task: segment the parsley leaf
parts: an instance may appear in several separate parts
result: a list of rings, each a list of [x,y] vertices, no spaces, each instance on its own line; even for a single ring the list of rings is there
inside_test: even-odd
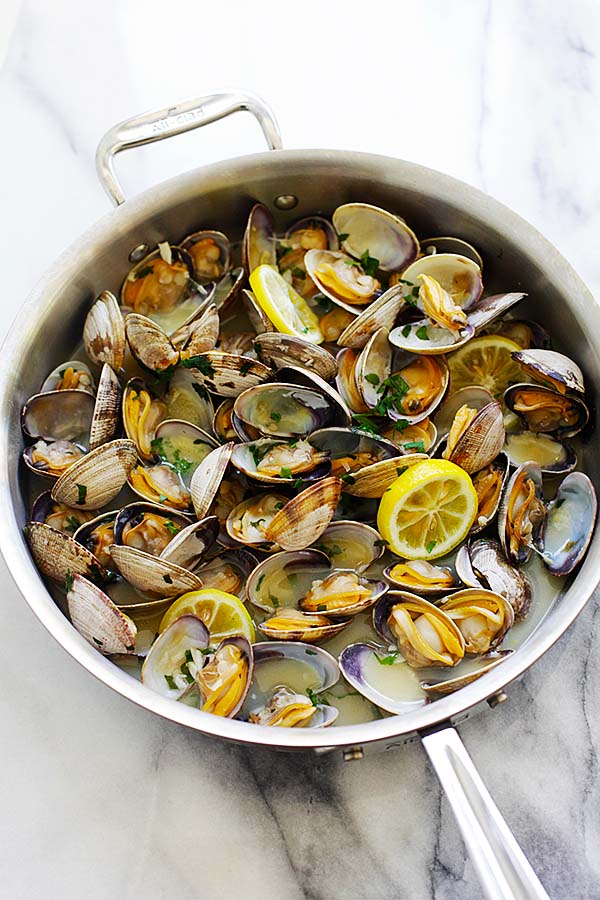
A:
[[[373,434],[379,434],[378,428],[376,426],[367,415],[361,414],[353,414],[352,418],[355,424],[355,426],[362,430],[369,432]]]
[[[270,419],[277,424],[281,421],[281,414],[275,411],[270,413]]]
[[[181,365],[186,368],[191,368],[198,369],[204,376],[213,377],[215,374],[215,368],[207,357],[203,355],[197,355],[181,360]]]
[[[341,245],[349,236],[349,233],[338,233],[338,240]]]
[[[292,473],[289,467],[281,467],[280,472],[280,477],[286,479],[291,479],[292,477]]]
[[[173,580],[170,574],[164,574],[163,576],[163,580],[168,584],[173,584]]]
[[[311,688],[307,688],[306,693],[314,707],[317,707],[319,704],[318,700],[314,692]]]
[[[171,690],[177,690],[177,686],[173,677],[174,676],[168,675],[164,675],[165,680],[168,686]]]
[[[169,520],[164,522],[164,527],[169,531],[172,536],[176,535],[181,529],[176,524]]]
[[[403,448],[406,450],[414,449],[416,451],[421,453],[425,452],[425,448],[424,441],[420,440],[416,440],[418,441],[414,441],[408,442],[403,444]]]
[[[137,271],[134,276],[134,280],[140,280],[153,273],[153,267],[150,265],[146,265]]]
[[[380,379],[378,375],[375,373],[368,373],[365,377],[367,382],[374,385],[378,385],[380,383]]]
[[[67,592],[72,591],[73,581],[73,576],[69,567],[66,571],[65,584],[65,588]]]
[[[402,329],[402,334],[406,339],[410,333],[411,329],[411,325],[407,323]]]
[[[366,274],[373,277],[376,275],[377,270],[379,266],[379,260],[369,255],[369,250],[367,249],[361,256],[360,258],[362,266]]]
[[[65,520],[65,531],[73,533],[78,529],[81,524],[75,516],[68,516]]]
[[[390,666],[393,665],[399,655],[399,650],[392,650],[389,654],[385,656],[381,656],[375,652],[375,656],[378,662],[382,665]]]
[[[77,505],[81,505],[85,504],[87,492],[87,488],[85,485],[76,483],[76,486],[78,490],[78,494]]]
[[[429,555],[433,550],[436,545],[437,545],[438,541],[434,540],[431,540],[426,546],[426,550]]]
[[[430,340],[427,331],[427,325],[422,325],[415,332],[418,339],[423,340]]]
[[[240,369],[240,375],[244,378],[253,367],[253,360],[246,360],[241,364]]]
[[[157,455],[163,459],[167,459],[166,454],[164,449],[163,438],[154,438],[151,442],[151,452]]]
[[[293,276],[297,278],[302,280],[306,278],[306,274],[303,269],[299,268],[301,267],[295,266],[291,271]]]

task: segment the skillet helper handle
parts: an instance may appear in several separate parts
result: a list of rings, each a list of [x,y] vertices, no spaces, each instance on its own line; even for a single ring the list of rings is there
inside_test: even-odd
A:
[[[114,158],[119,152],[181,134],[214,122],[240,111],[250,112],[258,122],[270,149],[275,150],[282,149],[282,141],[278,125],[270,108],[260,97],[249,93],[224,90],[202,97],[180,103],[173,106],[135,116],[112,127],[102,138],[96,151],[96,168],[101,184],[115,205],[124,204],[125,196],[114,170]]]
[[[550,900],[547,894],[489,794],[456,730],[450,725],[420,736],[422,742],[448,799],[486,897],[490,900]]]

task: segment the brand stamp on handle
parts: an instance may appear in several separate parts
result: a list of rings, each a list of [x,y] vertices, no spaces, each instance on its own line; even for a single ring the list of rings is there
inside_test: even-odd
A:
[[[169,132],[175,128],[199,122],[204,118],[204,112],[202,107],[198,107],[193,110],[173,115],[167,116],[157,121],[152,124],[152,131],[159,133]]]

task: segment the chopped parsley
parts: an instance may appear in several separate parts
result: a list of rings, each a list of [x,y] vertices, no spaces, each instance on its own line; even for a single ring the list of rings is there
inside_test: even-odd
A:
[[[332,311],[334,307],[334,303],[329,298],[324,296],[320,296],[317,301],[319,306],[323,311],[326,314]]]
[[[292,247],[283,245],[277,248],[276,251],[277,261],[279,261],[287,254],[292,251]]]
[[[204,376],[213,377],[215,374],[215,369],[210,360],[205,355],[198,355],[181,360],[181,365],[186,368],[191,368],[198,369]]]
[[[259,578],[256,585],[256,590],[259,591],[263,582],[265,577],[264,572]]]
[[[364,431],[366,431],[372,434],[380,434],[376,426],[368,416],[363,414],[353,414],[352,417],[356,427]]]
[[[253,366],[253,360],[245,360],[240,367],[240,374],[243,378],[249,373]]]
[[[271,420],[277,424],[281,421],[281,414],[277,412],[271,412],[270,417]]]
[[[436,545],[437,545],[438,541],[434,540],[431,540],[426,546],[426,550],[429,555],[433,550]]]
[[[412,449],[416,451],[421,453],[425,452],[425,446],[424,441],[420,440],[416,440],[418,441],[414,441],[408,442],[403,444],[403,448],[406,450]]]
[[[258,447],[254,444],[249,444],[248,449],[254,460],[255,466],[258,466],[261,461],[268,451],[269,450]]]
[[[421,340],[426,341],[430,340],[427,331],[427,325],[422,325],[417,329],[415,333],[417,338]]]
[[[269,594],[268,599],[269,599],[274,609],[275,609],[279,608],[280,604],[279,599],[275,596],[270,593]]]
[[[85,485],[76,483],[76,486],[78,490],[78,494],[77,505],[82,505],[86,502],[87,488]]]
[[[140,280],[153,273],[153,266],[147,265],[137,271],[134,275],[134,280]]]
[[[73,576],[69,567],[66,571],[65,584],[66,592],[70,592],[72,590],[73,582]]]
[[[400,419],[395,422],[393,426],[393,430],[401,432],[407,428],[409,424],[407,419]]]
[[[299,279],[303,280],[306,278],[306,274],[303,269],[299,268],[301,267],[295,266],[291,271],[293,276]]]
[[[103,641],[100,640],[95,637],[92,638],[95,644],[100,648],[103,646]]]
[[[311,702],[314,707],[316,707],[319,705],[318,700],[314,692],[311,688],[307,688],[306,693]]]
[[[297,477],[299,478],[296,478],[292,485],[293,490],[294,489],[298,489],[302,487],[303,486],[303,482],[301,477]]]
[[[174,676],[168,675],[164,675],[165,680],[168,686],[171,690],[177,690],[177,686],[173,677]]]
[[[346,259],[344,261],[347,266],[360,268],[362,264],[358,261],[353,259]]]
[[[250,520],[250,525],[255,528],[259,527],[261,523],[265,522],[267,520],[264,518],[259,518],[259,519],[251,521]]]
[[[407,323],[402,329],[402,334],[406,339],[410,333],[411,329],[411,325]]]
[[[373,385],[377,385],[380,383],[380,379],[378,375],[375,373],[368,373],[365,377],[367,382],[368,382]]]
[[[382,538],[375,541],[374,542],[374,546],[379,547],[386,547],[389,545],[389,541],[386,540]]]
[[[165,502],[168,499],[166,495],[162,494],[159,494],[158,502],[161,503]]]
[[[344,242],[349,237],[349,233],[339,233],[338,236],[338,240],[340,244]]]
[[[378,415],[387,415],[389,410],[394,409],[399,412],[404,412],[402,403],[402,399],[409,390],[409,386],[399,373],[394,373],[384,380],[378,388],[378,393],[383,394],[375,407],[374,412]]]
[[[291,479],[292,477],[292,473],[289,467],[281,467],[280,472],[280,477],[286,479]]]
[[[163,580],[168,584],[173,584],[173,582],[172,578],[170,574],[164,574],[163,576]]]
[[[190,649],[186,649],[185,652],[185,659],[187,663],[192,662],[193,662],[193,657],[192,653]]]
[[[209,396],[208,392],[204,386],[192,382],[192,386],[194,390],[198,395],[200,397],[205,400],[209,400]]]
[[[181,528],[171,521],[169,520],[164,522],[164,527],[169,531],[172,536],[176,535],[181,529]]]
[[[408,467],[407,466],[404,466],[400,467],[396,467],[396,472],[398,477],[399,477],[406,472]]]
[[[324,553],[331,559],[332,559],[336,556],[343,554],[343,548],[336,544],[330,546],[322,543],[316,545],[316,549]]]
[[[305,654],[307,655],[316,656],[317,654],[318,653],[314,650],[313,650],[306,648],[305,650]]]
[[[554,508],[556,509],[559,509],[565,501],[565,498],[561,498],[557,500],[556,500],[554,504]]]
[[[96,583],[99,583],[103,581],[103,575],[98,565],[93,562],[90,566],[90,579]]]
[[[398,283],[400,283],[405,284],[410,286],[413,287],[415,286],[414,282],[401,278],[397,278]]]
[[[376,273],[379,266],[379,260],[369,255],[369,251],[368,249],[361,255],[360,260],[363,268],[366,274],[370,276],[374,277]]]
[[[183,475],[187,473],[192,466],[192,462],[181,456],[181,452],[178,448],[175,452],[172,460],[169,460],[178,474]]]
[[[286,504],[282,501],[280,501],[276,503],[274,508],[277,510],[281,510],[284,506]],[[261,576],[261,578],[263,577],[265,576]]]
[[[75,516],[68,516],[65,521],[65,526],[64,524],[65,531],[71,532],[75,532],[79,527],[81,523],[78,520]]]
[[[399,655],[399,650],[392,650],[389,654],[385,656],[381,656],[375,652],[375,656],[378,662],[382,665],[390,666],[394,664],[396,660]]]
[[[355,477],[350,473],[345,473],[340,476],[342,481],[351,485],[355,483],[356,481]]]
[[[317,611],[322,612],[327,611],[327,607],[326,604],[321,604],[317,606]]]
[[[164,450],[163,438],[154,438],[151,442],[151,452],[156,455],[166,460],[166,454]]]

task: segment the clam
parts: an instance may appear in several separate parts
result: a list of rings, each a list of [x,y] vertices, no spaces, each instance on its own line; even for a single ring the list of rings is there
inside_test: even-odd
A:
[[[476,519],[471,529],[472,534],[477,533],[487,526],[493,519],[498,511],[502,494],[509,472],[509,461],[507,456],[504,452],[499,454],[497,458],[477,472],[473,474],[472,481],[478,497],[478,507]]]
[[[273,543],[272,538],[267,536],[268,527],[277,514],[284,508],[288,501],[286,496],[274,493],[269,493],[251,497],[239,503],[229,512],[225,524],[226,531],[230,538],[243,544],[256,544]]]
[[[542,478],[539,464],[532,462],[526,462],[517,469],[507,483],[501,502],[498,515],[498,531],[503,550],[510,562],[520,565],[528,561],[532,552],[532,546],[540,531],[545,517],[545,509],[542,497]]]
[[[135,623],[117,607],[109,597],[91,581],[79,574],[73,574],[67,592],[67,604],[72,623],[77,630],[87,641],[104,655],[119,654],[134,654],[137,631]]]
[[[198,519],[202,519],[207,515],[221,484],[230,459],[233,447],[233,443],[228,443],[211,450],[195,470],[190,483],[190,491],[195,513]]]
[[[429,417],[442,401],[449,383],[449,375],[447,363],[443,357],[418,356],[411,358],[391,375],[381,394],[379,406],[384,408],[388,416],[394,420],[406,420],[410,425]]]
[[[140,378],[132,378],[127,383],[123,392],[122,407],[123,422],[126,435],[135,445],[140,458],[144,461],[148,462],[153,460],[155,455],[152,445],[157,427],[167,415],[167,407],[165,402],[152,393]]]
[[[257,386],[271,377],[271,370],[266,366],[257,360],[235,354],[231,354],[216,350],[212,350],[182,361],[183,366],[193,371],[195,383],[203,387],[210,392],[226,397],[236,397],[249,388]]]
[[[359,473],[367,467],[386,459],[397,459],[400,455],[399,449],[390,441],[368,433],[347,428],[324,428],[313,432],[310,437],[311,444],[330,455],[332,462],[331,469],[333,474],[343,478],[348,474]]]
[[[478,588],[469,588],[457,592],[443,602],[439,608],[449,616],[458,627],[465,641],[465,652],[471,654],[484,654],[496,648],[502,641],[514,622],[515,617],[512,605],[501,595],[492,591]]]
[[[328,396],[324,395],[317,391],[291,384],[274,383],[262,385],[246,390],[238,396],[234,404],[233,413],[243,423],[257,429],[264,437],[277,437],[290,438],[303,437],[318,429],[329,425],[342,424],[337,409]]]
[[[110,547],[110,553],[116,567],[125,580],[130,584],[141,594],[149,599],[172,597],[177,597],[184,593],[202,588],[202,582],[197,576],[178,565],[163,558],[157,557],[135,547],[115,544]]]
[[[338,372],[336,378],[336,386],[343,401],[350,411],[354,414],[365,414],[370,412],[370,408],[366,404],[358,387],[356,379],[356,368],[360,354],[349,348],[344,348],[337,355],[336,360],[338,368]]]
[[[417,353],[424,356],[437,356],[458,349],[468,342],[475,334],[475,328],[467,322],[459,330],[453,331],[435,324],[429,319],[422,319],[397,326],[390,331],[389,339],[391,344],[406,352]]]
[[[29,437],[42,439],[46,441],[86,441],[94,413],[95,401],[94,396],[88,392],[76,389],[49,391],[35,395],[28,400],[23,408],[21,416],[22,428]]]
[[[447,397],[436,412],[434,420],[438,433],[438,439],[444,438],[449,432],[458,409],[465,405],[479,411],[494,399],[491,393],[485,388],[475,385],[462,388],[453,392],[451,384]]]
[[[501,294],[491,295],[480,299],[469,311],[467,318],[467,325],[473,327],[478,334],[483,328],[488,328],[498,319],[503,316],[514,306],[528,295],[522,292],[510,292]]]
[[[573,571],[584,557],[591,539],[597,514],[597,501],[595,489],[588,476],[580,472],[572,472],[562,481],[558,489],[555,499],[548,504],[546,517],[539,540],[542,558],[548,569],[553,575],[566,575]]]
[[[44,523],[31,521],[26,527],[25,536],[33,557],[42,574],[61,585],[66,583],[69,576],[79,574],[98,582],[104,580],[107,574],[105,568],[93,554],[66,533]]]
[[[202,620],[193,615],[182,615],[161,633],[150,649],[144,661],[141,675],[143,684],[165,697],[177,700],[185,694],[195,683],[195,672],[201,669],[204,663],[204,653],[209,647],[209,632]]]
[[[74,536],[79,527],[93,519],[91,513],[57,502],[52,499],[50,491],[45,491],[37,497],[33,504],[30,517],[32,522],[42,522],[58,530]]]
[[[161,559],[169,561],[198,574],[199,567],[217,540],[220,527],[218,517],[210,516],[188,525],[174,534],[172,539],[160,554]]]
[[[356,319],[358,310],[344,306],[334,305],[329,298],[323,297],[319,302],[320,309],[325,310],[319,321],[319,326],[325,342],[331,344],[337,341],[346,328]]]
[[[576,363],[565,355],[551,350],[534,348],[512,353],[512,357],[519,363],[525,374],[544,385],[560,393],[565,394],[572,391],[581,394],[585,394],[585,385],[582,371]]]
[[[234,717],[242,707],[251,683],[254,663],[252,647],[246,638],[238,636],[224,639],[209,657],[202,668],[196,668],[195,677],[201,695],[203,711],[224,717]]]
[[[537,462],[540,466],[542,474],[565,474],[573,470],[577,463],[577,454],[572,445],[563,442],[548,434],[525,431],[507,433],[503,450],[513,466],[517,467],[529,460]]]
[[[277,614],[281,609],[298,608],[298,602],[309,590],[314,580],[325,577],[331,573],[331,562],[324,553],[313,549],[277,552],[261,562],[248,577],[246,588],[248,599],[254,606],[272,615]]]
[[[340,307],[351,313],[360,311],[360,307],[369,304],[380,290],[380,282],[372,275],[367,273],[361,264],[345,253],[326,250],[315,250],[307,251],[304,260],[306,271],[315,284],[318,290]]]
[[[271,641],[254,645],[254,678],[241,715],[253,723],[281,727],[324,727],[333,723],[339,713],[335,707],[319,702],[319,695],[335,685],[339,679],[339,668],[335,659],[320,647],[308,647],[303,643]]]
[[[430,700],[435,700],[441,697],[454,692],[466,686],[493,669],[514,652],[512,648],[483,654],[470,661],[473,665],[469,666],[469,670],[453,677],[440,680],[429,679],[420,681],[420,686]]]
[[[416,668],[435,666],[454,666],[464,657],[465,643],[462,633],[449,615],[423,598],[409,592],[389,592],[376,605],[373,614],[374,627],[387,639],[395,641],[401,654],[410,666]]]
[[[211,514],[218,517],[221,528],[219,539],[220,543],[226,546],[230,546],[232,539],[228,534],[226,528],[226,522],[229,515],[234,508],[241,503],[246,494],[246,489],[240,481],[233,477],[223,477],[219,484],[211,504],[210,509]]]
[[[220,326],[220,318],[215,303],[209,303],[198,316],[189,324],[177,330],[172,336],[172,343],[180,352],[180,359],[188,359],[204,352],[214,349],[219,338]]]
[[[325,553],[333,565],[346,569],[352,569],[360,573],[366,570],[384,554],[385,544],[377,530],[364,523],[348,520],[338,520],[332,522],[323,533],[313,548]]]
[[[243,239],[242,249],[244,268],[249,276],[259,265],[265,264],[275,266],[277,265],[275,231],[273,218],[267,207],[261,203],[257,203],[251,208]]]
[[[135,445],[131,440],[117,439],[99,446],[74,463],[61,475],[52,488],[52,496],[54,500],[88,510],[95,510],[104,507],[120,492],[136,462],[136,454]]]
[[[223,550],[216,556],[199,566],[196,571],[203,583],[204,588],[219,590],[244,598],[246,580],[258,564],[258,559],[251,553],[244,549]]]
[[[449,591],[456,587],[455,577],[449,567],[434,565],[426,560],[408,560],[408,561],[396,563],[386,568],[383,573],[386,579],[395,586],[407,591],[416,593],[420,595],[438,595]]]
[[[465,405],[458,409],[448,435],[446,447],[442,453],[442,457],[458,465],[470,474],[477,472],[491,464],[503,448],[505,435],[502,406],[499,402],[494,400],[478,411]]]
[[[237,444],[233,447],[231,454],[232,465],[253,480],[268,484],[281,484],[287,482],[295,487],[298,479],[302,482],[316,480],[328,474],[331,468],[329,452],[317,450],[310,440],[300,438],[291,444],[280,440],[264,438],[253,442]]]
[[[349,322],[337,339],[338,345],[356,350],[362,349],[373,334],[381,328],[391,331],[399,314],[406,305],[402,285],[397,285],[391,287],[376,299],[363,311]],[[320,323],[323,327],[323,319]]]
[[[117,511],[107,511],[96,516],[90,520],[83,523],[73,534],[74,540],[86,547],[100,562],[105,568],[110,569],[112,565],[112,558],[109,552],[110,546],[115,542],[114,535],[114,523],[117,515]]]
[[[282,608],[258,626],[259,630],[268,638],[272,640],[297,641],[308,643],[313,643],[333,637],[342,631],[350,622],[350,618],[333,621],[324,615],[308,614],[294,608]]]
[[[35,474],[55,479],[68,469],[75,461],[82,458],[86,452],[84,447],[69,441],[58,440],[49,443],[41,439],[23,451],[22,458],[27,467]]]
[[[40,393],[59,390],[80,390],[95,394],[95,389],[94,380],[90,370],[86,363],[78,360],[69,360],[55,367],[45,379],[40,389]]]
[[[354,369],[354,380],[365,404],[371,409],[376,408],[382,396],[382,391],[387,383],[392,370],[393,351],[388,339],[390,334],[386,328],[379,328],[371,337],[360,353]]]
[[[372,607],[388,589],[386,582],[369,580],[352,570],[336,569],[323,578],[315,580],[309,590],[299,602],[300,609],[309,613],[323,613],[327,616],[334,618],[352,616],[356,615]]]
[[[413,451],[421,453],[428,453],[437,443],[438,434],[436,426],[431,419],[427,418],[411,425],[399,421],[381,431],[381,437],[388,440],[405,453]]]
[[[120,423],[119,417],[121,400],[121,389],[119,381],[113,369],[106,362],[102,368],[98,384],[97,394],[89,434],[89,448],[92,450],[114,438]]]
[[[87,315],[83,330],[83,344],[88,357],[95,363],[100,366],[107,362],[116,373],[121,370],[124,363],[126,347],[126,338],[123,317],[118,303],[114,295],[108,291],[103,291],[96,300]]]
[[[138,549],[158,557],[172,540],[177,535],[190,524],[189,519],[181,514],[167,512],[162,506],[148,502],[138,502],[125,505],[117,514],[112,523],[113,543]]]
[[[392,459],[385,459],[363,468],[355,472],[340,476],[343,483],[343,491],[355,497],[375,499],[382,497],[393,482],[409,467],[428,458],[427,454],[421,453],[408,453]]]
[[[326,397],[331,406],[334,418],[333,425],[346,426],[351,424],[351,412],[336,389],[329,384],[319,375],[314,371],[309,371],[291,364],[282,367],[275,372],[274,380],[279,383],[291,384],[317,392]]]
[[[577,396],[570,396],[540,385],[522,383],[511,386],[504,392],[504,402],[509,409],[517,414],[531,432],[554,433],[564,437],[572,437],[580,431],[588,421],[589,413],[586,404]]]
[[[155,435],[151,445],[154,455],[162,462],[168,463],[180,474],[184,482],[188,487],[197,468],[218,444],[212,436],[195,425],[182,420],[168,419],[163,419],[155,429]]]
[[[378,707],[392,714],[401,714],[424,705],[425,700],[412,670],[400,656],[397,649],[391,651],[371,643],[355,643],[344,648],[339,658],[341,672],[351,687]]]
[[[521,568],[514,567],[508,562],[498,542],[488,539],[478,539],[460,548],[455,563],[457,575],[469,588],[485,588],[503,596],[512,606],[516,621],[521,621],[527,616],[531,603],[532,593],[529,581]]]
[[[363,203],[348,203],[337,208],[333,213],[332,220],[343,249],[356,259],[374,258],[376,267],[383,271],[392,272],[403,271],[419,254],[419,243],[415,235],[401,218],[383,209]]]
[[[329,221],[319,216],[301,219],[288,229],[277,250],[278,269],[290,282],[295,290],[305,297],[312,297],[316,292],[316,288],[313,282],[308,278],[304,264],[304,256],[309,249],[320,249],[339,250],[339,243],[335,230]]]
[[[126,317],[125,326],[127,341],[133,357],[143,368],[155,374],[162,374],[172,371],[179,362],[180,354],[162,328],[155,322],[146,316],[135,313],[131,313]]]
[[[482,257],[475,247],[463,239],[451,236],[438,236],[424,239],[420,242],[422,255],[427,256],[443,254],[448,254],[459,255],[472,261],[478,266],[480,270],[483,270],[483,264]]]
[[[202,230],[192,233],[180,242],[179,246],[187,252],[191,258],[193,266],[194,280],[200,283],[217,281],[229,271],[231,264],[231,245],[229,239],[220,231]]]
[[[216,283],[212,301],[215,305],[218,311],[222,312],[228,309],[236,298],[241,289],[245,279],[245,272],[242,265],[234,268],[227,273]]]
[[[165,463],[145,466],[141,464],[134,465],[128,476],[127,481],[132,491],[143,499],[159,504],[163,504],[172,509],[188,511],[193,503],[190,491],[184,483],[180,474],[171,466]]]
[[[442,290],[449,294],[454,304],[462,309],[468,310],[479,300],[483,287],[480,268],[473,260],[461,255],[453,253],[438,253],[434,255],[422,256],[405,269],[402,275],[404,282],[413,288],[422,284],[418,277],[424,276],[435,280]],[[422,300],[418,299],[417,304],[422,309]]]
[[[237,440],[238,436],[232,424],[232,418],[234,398],[226,398],[215,410],[212,422],[212,429],[217,439],[224,443]]]
[[[326,381],[330,382],[335,378],[337,371],[337,365],[333,356],[324,348],[295,336],[283,334],[276,332],[267,332],[254,337],[254,348],[260,361],[278,368],[292,364],[315,372]]]
[[[168,387],[163,399],[167,409],[166,418],[183,420],[197,426],[207,433],[212,433],[214,411],[212,402],[207,391],[195,381],[193,372],[183,367],[178,367],[168,382]]]
[[[287,503],[271,518],[265,528],[266,539],[287,550],[304,549],[319,539],[329,524],[335,512],[341,493],[341,481],[334,477],[326,477],[308,487]]]

